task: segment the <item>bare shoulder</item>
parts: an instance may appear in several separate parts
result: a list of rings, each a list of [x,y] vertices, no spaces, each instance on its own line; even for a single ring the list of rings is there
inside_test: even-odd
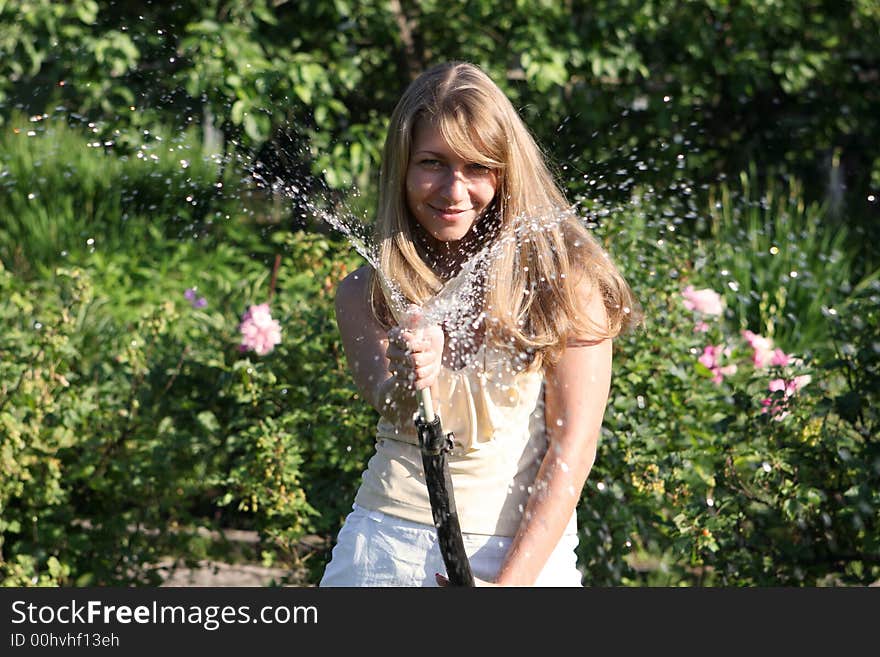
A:
[[[352,311],[356,309],[363,308],[367,305],[367,295],[372,268],[368,265],[364,265],[351,273],[342,280],[337,287],[335,301],[337,312],[342,311]]]
[[[569,335],[566,346],[588,346],[597,344],[607,337],[609,315],[604,295],[600,287],[586,276],[582,276],[574,285],[573,294],[576,305],[579,323],[588,330],[579,335]]]

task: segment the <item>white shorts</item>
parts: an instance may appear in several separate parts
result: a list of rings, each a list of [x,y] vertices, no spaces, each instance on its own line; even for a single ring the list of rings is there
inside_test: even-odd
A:
[[[436,587],[435,573],[446,574],[435,527],[398,518],[381,512],[368,510],[355,504],[339,533],[331,558],[320,583],[320,587]],[[479,579],[493,581],[501,568],[512,541],[511,537],[463,534],[464,545],[474,576]],[[577,535],[564,535],[546,563],[535,584],[542,587],[580,587],[582,575],[577,566],[575,550],[578,542]]]

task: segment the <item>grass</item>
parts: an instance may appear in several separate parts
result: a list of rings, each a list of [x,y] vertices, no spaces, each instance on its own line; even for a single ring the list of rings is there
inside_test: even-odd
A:
[[[858,287],[877,277],[877,271],[857,281],[856,253],[845,225],[832,222],[823,206],[805,201],[801,184],[795,179],[769,179],[761,189],[755,183],[754,173],[742,172],[737,188],[723,183],[710,195],[710,229],[705,251],[713,255],[695,263],[695,268],[723,294],[733,315],[740,318],[741,326],[771,338],[786,350],[804,352],[817,342],[828,339],[826,312],[844,301]]]

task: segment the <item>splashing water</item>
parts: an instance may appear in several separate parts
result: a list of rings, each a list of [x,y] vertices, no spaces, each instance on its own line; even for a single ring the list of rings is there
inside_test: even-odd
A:
[[[445,282],[442,288],[422,305],[416,326],[440,325],[444,327],[451,352],[459,351],[464,366],[470,364],[466,356],[475,352],[474,336],[486,317],[482,307],[482,287],[494,260],[502,256],[510,243],[517,245],[532,238],[540,232],[550,230],[566,220],[578,216],[577,205],[569,208],[514,218],[512,229],[496,239],[492,240],[464,261],[455,275]],[[342,204],[340,210],[330,211],[304,195],[299,185],[286,183],[280,179],[270,182],[258,172],[251,172],[255,180],[260,184],[308,209],[309,213],[344,236],[350,244],[375,270],[385,294],[391,313],[400,324],[410,305],[395,282],[381,266],[377,244],[373,240],[371,227]]]
[[[380,266],[378,248],[370,239],[370,227],[355,217],[354,213],[346,211],[344,215],[338,212],[335,213],[317,205],[313,200],[303,196],[298,185],[284,183],[280,179],[268,184],[265,177],[257,172],[251,173],[257,182],[271,189],[273,193],[280,194],[297,201],[310,211],[312,215],[344,235],[353,248],[370,264],[377,273],[393,316],[399,320],[404,315],[407,304],[397,285],[387,276]]]

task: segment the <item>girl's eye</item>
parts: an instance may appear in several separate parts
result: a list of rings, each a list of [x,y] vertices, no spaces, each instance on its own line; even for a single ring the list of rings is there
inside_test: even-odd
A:
[[[427,158],[420,161],[420,164],[428,168],[438,168],[441,164],[439,160]]]
[[[471,170],[480,173],[487,173],[491,170],[488,166],[478,163],[471,163],[469,166]]]

